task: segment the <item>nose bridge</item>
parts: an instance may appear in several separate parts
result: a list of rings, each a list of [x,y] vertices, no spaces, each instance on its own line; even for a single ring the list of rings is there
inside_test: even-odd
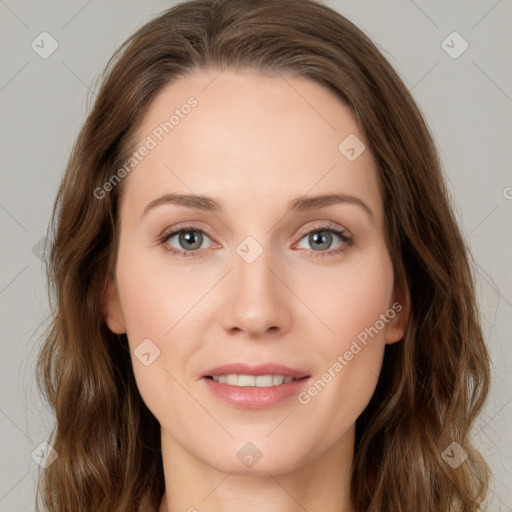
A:
[[[243,292],[254,293],[255,299],[262,294],[267,295],[266,300],[271,300],[277,291],[276,286],[275,279],[272,273],[269,269],[275,266],[275,258],[270,247],[270,243],[267,238],[261,243],[252,236],[247,236],[235,249],[234,266],[236,286],[246,288]]]
[[[225,327],[229,329],[238,328],[254,334],[262,333],[270,328],[284,328],[288,319],[285,292],[283,285],[274,273],[280,274],[273,268],[278,266],[270,248],[270,242],[261,244],[253,236],[248,236],[236,247],[233,256],[233,270],[228,292],[229,298],[225,303],[224,316]]]

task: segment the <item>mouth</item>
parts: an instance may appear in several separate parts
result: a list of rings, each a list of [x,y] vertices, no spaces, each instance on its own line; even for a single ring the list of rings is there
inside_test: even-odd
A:
[[[210,392],[225,403],[236,408],[249,409],[262,409],[276,406],[301,391],[311,376],[303,371],[294,369],[280,364],[266,364],[252,365],[245,363],[233,363],[211,369],[205,372],[201,377]]]

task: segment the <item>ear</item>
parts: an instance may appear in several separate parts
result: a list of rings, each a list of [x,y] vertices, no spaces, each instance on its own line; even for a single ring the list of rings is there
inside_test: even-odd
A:
[[[112,276],[107,285],[103,298],[103,311],[106,323],[111,331],[117,334],[122,334],[126,333],[126,329],[123,312],[122,311],[114,275]]]
[[[386,314],[389,319],[386,330],[385,344],[391,344],[396,343],[402,339],[405,333],[410,314],[411,306],[410,293],[407,285],[405,284],[399,289],[395,289],[393,296],[393,302]]]

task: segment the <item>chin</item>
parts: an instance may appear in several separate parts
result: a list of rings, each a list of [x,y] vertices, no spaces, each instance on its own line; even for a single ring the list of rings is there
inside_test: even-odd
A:
[[[294,471],[306,463],[308,458],[300,445],[294,446],[290,446],[285,449],[281,446],[275,446],[267,440],[262,439],[259,444],[256,435],[253,442],[247,441],[230,443],[229,447],[224,445],[219,453],[211,454],[203,459],[207,464],[222,472],[243,475],[268,476],[268,472],[273,475],[285,474]],[[227,457],[229,453],[235,455]]]

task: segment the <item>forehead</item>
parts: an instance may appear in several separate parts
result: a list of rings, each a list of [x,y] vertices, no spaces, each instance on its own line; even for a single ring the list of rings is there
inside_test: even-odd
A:
[[[324,87],[310,79],[282,74],[266,75],[260,73],[226,70],[222,72],[198,71],[183,77],[163,89],[152,102],[138,130],[136,149],[145,144],[152,147],[131,172],[127,179],[124,201],[137,211],[161,193],[178,191],[219,197],[229,211],[229,203],[235,209],[250,202],[256,210],[263,205],[287,205],[290,200],[302,195],[336,192],[358,195],[378,210],[380,198],[374,161],[351,110]],[[347,158],[345,140],[359,152],[365,143],[366,149],[354,160]]]

